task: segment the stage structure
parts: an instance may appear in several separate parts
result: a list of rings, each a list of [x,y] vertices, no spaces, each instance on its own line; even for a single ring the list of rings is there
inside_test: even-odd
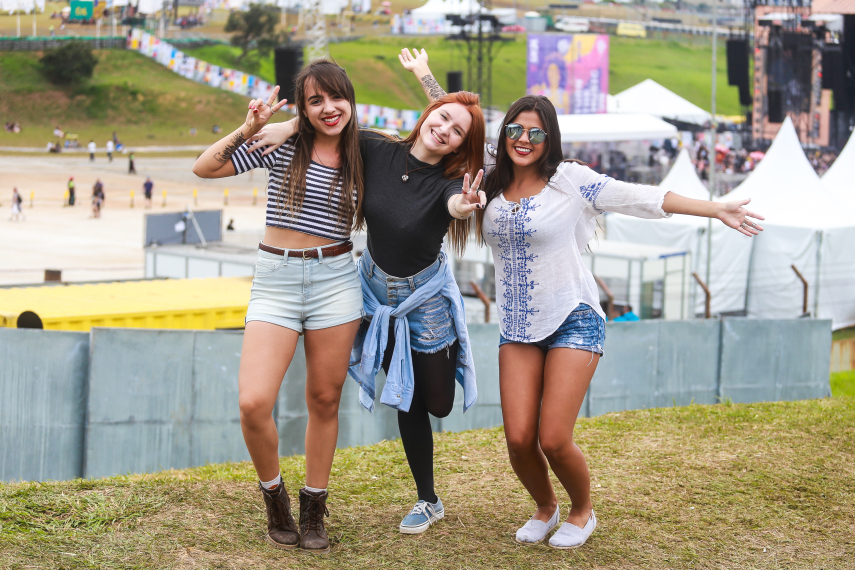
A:
[[[755,141],[772,141],[786,117],[790,116],[802,145],[828,146],[830,141],[830,112],[832,93],[823,78],[823,56],[838,40],[823,23],[812,18],[811,0],[746,0],[746,11],[753,15],[753,69],[751,123],[751,135]]]
[[[328,55],[327,40],[326,19],[323,7],[324,3],[323,0],[308,0],[305,4],[302,20],[308,42],[306,48],[306,58],[308,63]]]
[[[496,16],[492,14],[492,0],[484,0],[482,3],[471,2],[472,11],[466,17],[450,13],[445,17],[460,31],[449,35],[446,39],[457,42],[463,50],[466,63],[466,90],[480,95],[482,108],[492,109],[492,75],[493,61],[504,42],[513,41],[498,34],[502,25]]]

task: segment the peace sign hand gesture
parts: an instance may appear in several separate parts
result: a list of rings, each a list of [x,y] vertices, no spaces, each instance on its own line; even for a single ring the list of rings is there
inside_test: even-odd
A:
[[[276,99],[280,88],[276,85],[267,101],[260,99],[251,100],[248,105],[249,110],[246,119],[245,123],[253,133],[257,133],[270,119],[273,115],[287,103],[286,98],[276,104]]]
[[[471,185],[468,172],[464,177],[463,186],[461,194],[450,199],[450,206],[449,210],[454,218],[464,219],[468,218],[474,211],[486,207],[486,195],[484,191],[479,189],[483,176],[483,168],[478,173]]]

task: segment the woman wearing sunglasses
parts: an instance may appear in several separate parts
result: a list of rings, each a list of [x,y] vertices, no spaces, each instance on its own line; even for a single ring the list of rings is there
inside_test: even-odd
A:
[[[533,516],[516,534],[516,542],[533,545],[544,540],[561,519],[557,498],[549,477],[550,466],[571,499],[571,508],[563,524],[548,542],[552,548],[567,549],[582,547],[597,525],[590,494],[590,477],[586,460],[573,439],[574,425],[603,349],[605,337],[605,316],[600,306],[597,286],[580,255],[594,234],[596,216],[608,210],[645,218],[667,217],[674,213],[716,218],[745,235],[756,235],[763,228],[747,218],[764,219],[742,208],[749,200],[723,203],[694,200],[655,187],[623,183],[594,171],[579,161],[564,161],[556,110],[544,96],[524,96],[512,105],[502,123],[494,167],[485,180],[487,208],[476,213],[476,230],[492,248],[495,269],[500,327],[499,359],[501,400],[506,439],[512,467],[538,506]],[[429,96],[443,93],[428,69],[424,51],[409,61]]]

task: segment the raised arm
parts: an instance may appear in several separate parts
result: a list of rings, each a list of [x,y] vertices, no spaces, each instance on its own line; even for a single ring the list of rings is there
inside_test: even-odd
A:
[[[297,133],[299,117],[294,117],[293,119],[284,122],[265,125],[259,132],[250,138],[253,144],[247,149],[248,154],[263,148],[261,155],[265,156],[273,152]]]
[[[428,63],[428,55],[425,49],[420,50],[414,49],[415,56],[408,48],[404,48],[398,56],[400,61],[405,69],[414,73],[419,80],[428,98],[431,102],[436,101],[447,94],[438,83],[429,68]]]
[[[235,169],[230,159],[240,146],[261,129],[275,112],[285,104],[285,100],[275,103],[279,89],[277,85],[266,103],[261,99],[251,100],[248,104],[248,113],[244,124],[211,146],[198,158],[193,167],[193,173],[202,178],[220,178],[235,175]]]

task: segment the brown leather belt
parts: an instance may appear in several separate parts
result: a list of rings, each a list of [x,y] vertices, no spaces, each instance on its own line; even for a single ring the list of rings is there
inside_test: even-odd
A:
[[[272,247],[259,242],[259,249],[272,254],[291,257],[299,257],[305,259],[318,258],[318,248],[312,248],[293,250],[288,250]],[[353,244],[349,239],[348,241],[334,245],[320,248],[324,257],[331,257],[340,255],[349,252],[353,250]]]

